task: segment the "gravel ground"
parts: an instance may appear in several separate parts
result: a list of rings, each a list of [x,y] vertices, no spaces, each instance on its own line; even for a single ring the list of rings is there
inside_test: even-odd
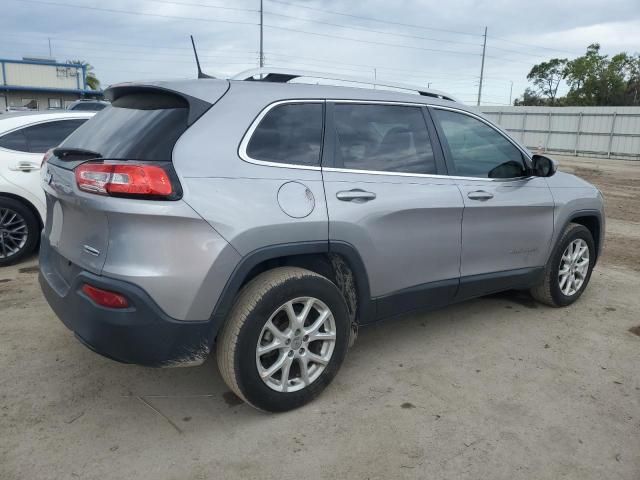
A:
[[[575,172],[598,185],[607,199],[608,231],[605,252],[581,301],[561,311],[537,305],[525,294],[512,292],[481,298],[424,315],[415,315],[363,330],[335,381],[320,398],[307,407],[283,415],[265,415],[241,403],[221,381],[214,361],[189,369],[150,369],[119,364],[98,356],[79,344],[49,310],[37,286],[37,259],[0,271],[0,479],[72,479],[347,478],[370,479],[409,478],[468,479],[640,479],[640,337],[632,331],[640,325],[640,183],[640,163],[560,157],[561,169]]]

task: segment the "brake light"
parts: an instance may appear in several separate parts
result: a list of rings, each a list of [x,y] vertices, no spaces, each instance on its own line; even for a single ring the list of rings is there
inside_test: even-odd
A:
[[[122,196],[135,196],[168,197],[175,193],[170,178],[166,170],[156,165],[140,164],[120,164],[84,163],[75,168],[76,181],[79,189],[87,192],[105,195]]]
[[[89,298],[99,305],[109,308],[121,309],[129,307],[129,302],[123,295],[110,291],[101,289],[84,283],[82,290]]]

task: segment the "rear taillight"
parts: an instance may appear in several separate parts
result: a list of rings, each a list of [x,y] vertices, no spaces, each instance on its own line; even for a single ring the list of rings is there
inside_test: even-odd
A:
[[[87,192],[105,195],[132,197],[141,197],[165,199],[174,199],[177,193],[173,185],[168,171],[158,165],[128,163],[124,164],[116,163],[84,163],[75,168],[75,176],[78,188]]]
[[[104,307],[118,309],[127,308],[129,305],[127,298],[120,294],[110,291],[101,289],[85,283],[82,288],[83,293],[87,295],[92,300],[97,304]]]

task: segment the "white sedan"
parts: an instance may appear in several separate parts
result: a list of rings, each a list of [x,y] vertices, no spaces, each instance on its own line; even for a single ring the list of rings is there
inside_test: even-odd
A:
[[[71,112],[30,112],[8,113],[0,114],[0,267],[16,262],[33,251],[39,242],[40,233],[45,219],[45,196],[40,184],[39,172],[44,153],[59,144],[76,129],[95,114],[95,112]]]

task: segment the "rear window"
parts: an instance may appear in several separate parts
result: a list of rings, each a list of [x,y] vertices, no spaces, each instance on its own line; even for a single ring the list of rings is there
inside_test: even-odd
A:
[[[106,159],[154,161],[170,161],[175,143],[188,126],[189,107],[187,101],[176,95],[151,92],[145,92],[120,96],[108,107],[97,114],[62,143],[60,147],[87,150],[96,152]]]

